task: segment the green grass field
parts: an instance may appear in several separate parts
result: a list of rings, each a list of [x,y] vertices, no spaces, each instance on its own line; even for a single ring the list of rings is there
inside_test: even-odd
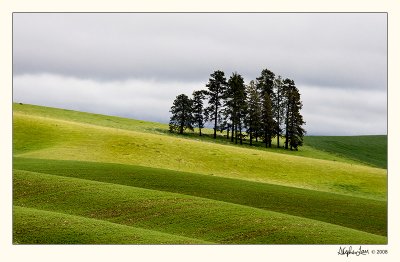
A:
[[[305,138],[305,143],[315,148],[347,158],[366,164],[377,167],[383,168],[387,168],[387,136],[382,135],[376,136],[359,136],[355,137],[337,136],[321,136],[317,137],[311,136]]]
[[[264,148],[260,143],[256,147],[232,145],[221,134],[215,142],[208,135],[211,130],[204,130],[206,135],[201,138],[194,134],[179,136],[164,131],[169,128],[164,124],[29,105],[14,104],[13,115],[14,222],[13,235],[14,243],[129,243],[134,244],[207,243],[268,244],[307,243],[354,244],[387,242],[387,171],[371,160],[378,159],[363,150],[374,144],[382,148],[387,146],[382,139],[375,139],[369,143],[366,137],[360,140],[356,137],[349,146],[357,152],[345,154],[341,150],[347,139],[341,139],[336,151],[334,145],[325,146],[326,137],[305,139],[305,145],[298,152],[274,148]],[[379,150],[380,164],[386,161],[386,151]]]

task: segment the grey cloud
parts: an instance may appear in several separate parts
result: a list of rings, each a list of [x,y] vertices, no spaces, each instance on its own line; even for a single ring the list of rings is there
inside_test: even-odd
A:
[[[243,75],[247,82],[259,76],[261,70],[267,67],[278,75],[294,79],[301,92],[304,106],[303,111],[308,134],[382,134],[387,132],[386,96],[387,92],[387,40],[386,13],[311,14],[305,13],[213,14],[137,13],[115,14],[87,14],[15,13],[13,17],[13,47],[14,101],[29,103],[164,122],[168,121],[170,107],[174,98],[181,93],[191,94],[193,90],[204,89],[210,74],[217,69],[224,70],[228,78],[235,70]]]
[[[182,92],[189,95],[195,90],[201,89],[204,84],[200,82],[184,83],[186,82],[147,81],[131,79],[124,81],[102,81],[86,80],[58,75],[40,74],[22,75],[14,77],[14,85],[19,87],[14,90],[14,101],[50,106],[103,114],[120,116],[167,123],[170,116],[169,110],[175,97]],[[302,112],[307,123],[305,127],[309,135],[329,135],[340,134],[344,135],[367,134],[386,134],[387,121],[386,116],[386,93],[381,91],[341,89],[330,88],[326,89],[309,86],[299,86],[304,106]]]
[[[100,82],[101,81],[87,80],[59,75],[41,74],[33,75],[22,75],[14,77],[14,85],[18,87],[14,89],[13,98],[14,102],[19,102],[42,105],[103,114],[127,117],[138,119],[168,123],[170,115],[169,110],[173,101],[178,94],[183,93],[190,95],[195,90],[200,89],[201,83],[163,82],[135,80]]]
[[[385,91],[375,90],[339,89],[331,88],[327,89],[323,89],[316,87],[304,86],[300,86],[303,102],[303,114],[306,121],[306,128],[310,134],[317,135],[323,134],[328,135],[342,134],[343,135],[370,134],[387,134],[387,100]]]
[[[268,67],[278,74],[292,78],[298,83],[311,85],[330,86],[355,86],[361,88],[386,88],[386,14],[201,14],[14,14],[14,74],[47,72],[103,80],[110,80],[134,78],[168,80],[203,81],[214,69],[223,69],[228,75],[235,70],[241,73],[249,80],[257,77],[263,68]]]

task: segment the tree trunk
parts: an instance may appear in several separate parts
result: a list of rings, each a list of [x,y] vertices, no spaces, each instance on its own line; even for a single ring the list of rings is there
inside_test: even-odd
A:
[[[235,143],[236,145],[238,141],[236,140],[238,140],[237,127],[237,123],[235,123]]]
[[[216,139],[216,134],[217,124],[218,114],[217,116],[218,112],[218,107],[216,103],[215,105],[215,113],[214,118],[215,116],[214,125],[214,139]]]
[[[288,149],[288,137],[289,121],[288,122],[289,114],[289,102],[287,103],[286,114],[286,122],[285,120],[286,124],[285,137],[285,149]]]
[[[232,119],[232,123],[231,138],[231,142],[235,141],[234,140],[234,127],[235,123],[234,125],[234,119]]]
[[[180,130],[180,132],[178,133],[183,134],[183,129],[185,121],[184,117],[181,119]],[[185,112],[184,109],[182,115],[184,116],[184,114]]]
[[[277,111],[278,109],[277,114],[277,148],[281,147],[280,146],[279,140],[280,136],[280,110],[281,106],[280,99],[281,101],[281,96],[280,91],[281,93],[280,85],[277,91]]]
[[[241,126],[241,122],[239,119],[239,128],[240,142],[241,146],[242,144],[242,133]]]
[[[285,135],[285,149],[288,149],[288,130],[286,130]]]
[[[266,130],[264,133],[265,145],[266,149],[268,146],[269,141],[268,140],[268,135]]]
[[[277,141],[277,148],[281,147],[279,145],[279,136],[280,138],[279,133],[280,133],[278,130]]]

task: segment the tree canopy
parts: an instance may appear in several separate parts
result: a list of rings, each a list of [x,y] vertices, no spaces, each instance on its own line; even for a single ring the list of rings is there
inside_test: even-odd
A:
[[[214,140],[216,137],[216,133],[219,127],[218,125],[221,119],[222,103],[222,97],[226,89],[226,84],[227,86],[225,75],[223,71],[217,70],[209,76],[211,76],[207,85],[208,89],[205,94],[207,95],[208,101],[208,106],[205,110],[205,115],[207,120],[214,123]]]
[[[169,128],[170,132],[178,132],[183,135],[184,130],[188,129],[193,131],[194,118],[193,115],[193,102],[186,94],[178,95],[174,101],[170,111],[172,115],[170,119]]]

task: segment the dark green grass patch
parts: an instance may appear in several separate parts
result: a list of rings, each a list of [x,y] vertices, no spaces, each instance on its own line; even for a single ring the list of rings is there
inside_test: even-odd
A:
[[[365,244],[369,243],[380,244],[388,243],[385,237],[322,222],[234,204],[179,194],[163,192],[81,179],[21,171],[14,171],[13,183],[14,191],[14,205],[99,219],[120,224],[148,229],[181,236],[219,243],[263,243],[286,244],[290,243],[303,244]]]
[[[309,218],[381,235],[387,235],[387,202],[316,191],[234,179],[181,172],[170,170],[137,166],[91,162],[14,158],[14,168],[17,169],[104,182],[151,189],[178,193],[212,199],[249,206]]]
[[[117,224],[105,221],[53,212],[23,207],[13,206],[13,244],[107,244],[111,243],[128,244],[210,244],[210,242],[173,235],[159,232]]]
[[[387,135],[372,135],[370,136],[309,136],[305,137],[305,144],[315,148],[321,150],[347,158],[358,161],[362,163],[381,168],[387,168]]]

